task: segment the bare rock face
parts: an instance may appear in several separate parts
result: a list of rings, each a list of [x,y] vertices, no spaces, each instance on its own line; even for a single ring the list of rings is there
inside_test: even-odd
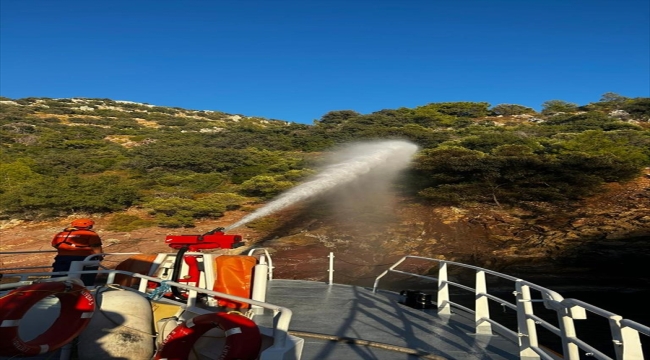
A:
[[[630,117],[630,114],[627,112],[623,110],[614,110],[609,113],[609,116],[616,118],[622,119],[626,119]]]

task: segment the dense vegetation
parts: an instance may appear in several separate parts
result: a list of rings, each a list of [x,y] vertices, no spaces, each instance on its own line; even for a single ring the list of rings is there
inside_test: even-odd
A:
[[[331,111],[309,125],[207,111],[198,111],[100,99],[0,98],[0,214],[6,218],[49,218],[77,212],[92,213],[118,212],[134,206],[148,210],[160,226],[173,227],[191,226],[196,218],[219,217],[227,210],[266,200],[295,185],[314,172],[322,152],[337,144],[366,139],[407,139],[419,145],[421,149],[400,191],[432,204],[451,205],[480,202],[501,206],[526,203],[570,201],[594,193],[603,183],[629,180],[650,164],[650,98],[628,98],[607,92],[600,101],[582,106],[558,100],[544,102],[541,113],[520,105],[465,102],[433,103],[413,108],[386,109],[369,114],[360,114],[351,110]]]

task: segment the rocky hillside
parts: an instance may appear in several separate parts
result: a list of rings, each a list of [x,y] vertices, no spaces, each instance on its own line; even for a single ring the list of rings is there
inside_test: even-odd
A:
[[[580,273],[605,269],[607,273],[635,279],[647,277],[641,267],[650,258],[650,169],[638,174],[650,158],[650,98],[608,97],[596,103],[579,106],[560,101],[549,102],[541,113],[515,105],[502,104],[492,107],[486,103],[432,103],[413,108],[387,109],[364,115],[350,110],[330,111],[312,126],[213,111],[189,110],[105,99],[0,99],[0,171],[0,251],[48,249],[51,236],[77,216],[93,216],[108,252],[169,251],[162,243],[166,234],[199,233],[233,224],[247,213],[304,180],[322,164],[324,154],[336,145],[373,139],[396,138],[411,141],[421,149],[406,180],[399,184],[399,194],[362,193],[351,188],[343,195],[328,194],[234,230],[244,235],[249,246],[267,246],[275,252],[278,276],[317,279],[325,279],[329,252],[336,253],[337,282],[358,283],[375,276],[406,253],[462,261],[503,271],[554,274],[570,271]],[[24,259],[0,255],[1,268],[50,264],[52,253]],[[141,221],[140,227],[128,232],[112,231],[115,217],[127,214]],[[115,265],[121,258],[106,258],[106,265]]]
[[[322,257],[331,250],[336,251],[342,264],[350,263],[343,275],[354,279],[378,274],[380,268],[406,254],[426,256],[471,263],[496,270],[513,271],[542,271],[547,272],[590,270],[602,266],[616,265],[621,273],[640,271],[644,263],[650,259],[650,177],[644,176],[625,184],[609,184],[603,193],[567,207],[544,205],[542,209],[498,208],[482,205],[461,208],[451,207],[430,207],[396,200],[395,207],[386,207],[382,214],[373,214],[374,220],[363,223],[297,217],[271,236],[277,237],[263,243],[279,250],[283,256],[298,258],[294,253],[308,253],[310,258],[316,252]],[[297,271],[302,265],[295,261]],[[647,276],[645,270],[639,276]]]
[[[253,246],[269,247],[274,253],[278,277],[314,279],[325,279],[329,252],[336,254],[337,282],[364,283],[405,254],[427,256],[472,263],[492,269],[533,274],[542,270],[547,275],[570,271],[581,272],[607,267],[621,277],[627,274],[632,278],[650,280],[642,267],[650,258],[650,173],[627,183],[610,183],[602,193],[566,207],[543,205],[536,209],[504,208],[482,205],[467,207],[431,207],[398,198],[382,199],[382,204],[372,203],[372,210],[359,208],[346,202],[316,200],[270,216],[254,228],[244,227],[231,231],[243,235],[247,243],[245,250]],[[203,233],[220,226],[228,226],[242,217],[244,212],[231,211],[217,221],[201,221],[195,229],[176,230],[153,227],[127,232],[113,232],[103,229],[112,216],[97,217],[97,225],[107,252],[132,252],[171,251],[162,243],[166,234]],[[1,230],[0,251],[48,249],[51,236],[67,224],[69,218],[53,222],[38,222],[4,221]],[[9,256],[0,256],[1,267],[9,267],[50,264],[52,254],[34,255],[26,261]],[[116,264],[122,257],[105,260],[108,266]],[[230,253],[243,252],[238,248]],[[426,271],[424,264],[419,270]]]

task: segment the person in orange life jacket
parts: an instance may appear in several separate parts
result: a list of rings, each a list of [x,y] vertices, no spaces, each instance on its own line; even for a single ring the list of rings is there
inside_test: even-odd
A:
[[[89,219],[78,219],[71,222],[71,227],[67,228],[55,235],[52,241],[52,246],[57,249],[57,254],[52,265],[53,272],[69,270],[72,262],[84,260],[88,256],[94,254],[100,254],[103,252],[101,239],[97,233],[92,230],[95,221]],[[96,274],[82,274],[81,279],[85,285],[89,286],[94,284]],[[99,267],[85,267],[84,270],[97,270]],[[51,277],[60,277],[65,275],[54,275]]]

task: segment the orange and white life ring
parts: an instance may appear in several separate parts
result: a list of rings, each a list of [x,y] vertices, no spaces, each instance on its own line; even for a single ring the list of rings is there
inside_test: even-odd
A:
[[[91,293],[82,285],[77,282],[69,280],[63,281],[36,283],[15,289],[0,298],[0,356],[33,356],[56,350],[71,341],[83,331],[90,321],[95,309],[95,300]],[[60,314],[50,328],[32,340],[26,341],[21,338],[18,331],[20,322],[29,309],[48,296],[56,296],[60,303]]]
[[[154,360],[182,360],[187,359],[193,346],[198,339],[208,331],[214,328],[221,328],[225,333],[226,338],[224,347],[218,359],[223,360],[231,360],[238,359],[245,360],[258,358],[261,347],[262,337],[257,325],[251,320],[237,313],[225,313],[221,312],[196,316],[180,324],[165,338],[155,356]]]

